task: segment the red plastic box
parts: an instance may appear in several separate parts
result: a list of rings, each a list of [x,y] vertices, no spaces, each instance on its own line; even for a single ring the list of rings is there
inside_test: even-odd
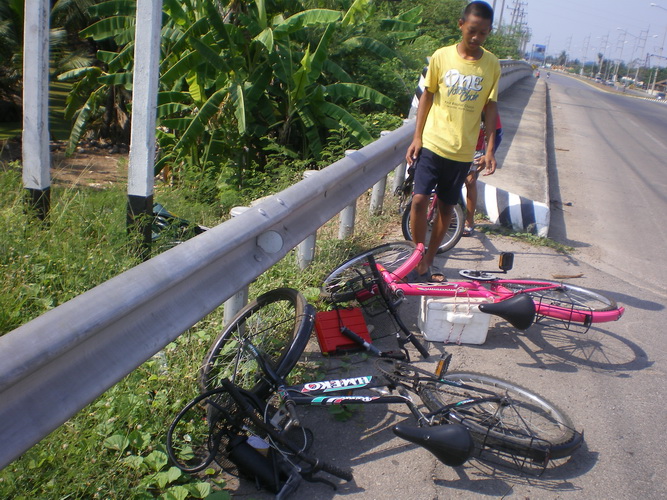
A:
[[[341,309],[329,311],[317,312],[315,319],[315,326],[320,347],[322,353],[327,355],[354,351],[363,349],[363,347],[347,337],[340,331],[342,325],[351,330],[365,340],[366,342],[371,343],[371,338],[364,318],[360,308],[351,308],[349,309]]]

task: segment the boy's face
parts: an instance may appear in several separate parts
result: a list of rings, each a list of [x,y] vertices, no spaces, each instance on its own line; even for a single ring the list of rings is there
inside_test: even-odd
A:
[[[459,27],[462,33],[462,40],[467,49],[471,51],[477,51],[484,43],[490,33],[492,28],[491,21],[474,15],[470,15],[464,20],[459,20]]]

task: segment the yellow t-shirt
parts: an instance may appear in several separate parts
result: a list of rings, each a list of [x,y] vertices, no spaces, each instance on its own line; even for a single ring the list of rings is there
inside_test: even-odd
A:
[[[426,88],[434,94],[434,101],[427,118],[422,136],[423,146],[441,156],[452,160],[465,162],[472,161],[479,132],[482,110],[488,101],[497,101],[500,66],[497,57],[485,49],[481,58],[474,61],[465,60],[458,53],[455,44],[437,50],[431,58],[425,81]]]

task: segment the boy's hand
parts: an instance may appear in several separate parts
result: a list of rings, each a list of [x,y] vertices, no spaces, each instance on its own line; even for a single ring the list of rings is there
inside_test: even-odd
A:
[[[411,166],[416,160],[421,150],[422,146],[422,141],[419,139],[414,139],[410,145],[407,151],[406,156],[406,162],[408,166]]]
[[[491,151],[484,156],[485,170],[482,175],[485,176],[491,175],[495,172],[497,165],[496,158]]]

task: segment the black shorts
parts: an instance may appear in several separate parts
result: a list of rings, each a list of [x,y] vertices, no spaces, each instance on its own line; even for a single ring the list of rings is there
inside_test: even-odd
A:
[[[470,168],[471,162],[460,162],[447,159],[440,156],[423,147],[415,164],[414,193],[428,195],[435,189],[438,198],[444,203],[448,205],[455,205],[459,202],[461,195],[461,190]]]

